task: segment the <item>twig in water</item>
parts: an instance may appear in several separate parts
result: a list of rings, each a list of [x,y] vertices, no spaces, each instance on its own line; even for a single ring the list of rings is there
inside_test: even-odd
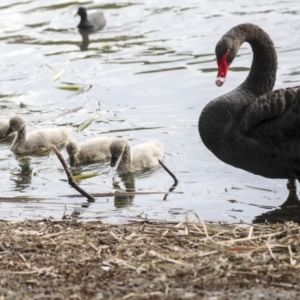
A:
[[[62,221],[64,219],[67,219],[66,214],[67,208],[65,203],[65,209],[62,217]]]
[[[110,106],[103,101],[100,101],[97,97],[90,95],[86,94],[86,95],[88,98],[92,98],[96,99],[99,103],[107,107],[113,114],[115,116],[117,115],[115,111],[110,108]]]
[[[108,197],[125,196],[144,195],[155,195],[166,194],[166,192],[154,192],[146,191],[144,192],[117,192],[99,193],[93,193],[92,195],[95,197]],[[81,197],[78,195],[61,195],[64,197],[73,197],[71,198],[77,197]],[[173,193],[179,194],[183,194],[183,192],[175,192]],[[0,199],[1,201],[1,196]]]
[[[174,174],[163,164],[161,160],[158,160],[160,164],[167,172],[173,179],[174,181],[174,183],[169,190],[169,193],[166,194],[165,195],[163,199],[164,200],[166,200],[168,195],[169,195],[170,191],[171,192],[175,189],[178,184],[178,180]]]
[[[52,147],[57,156],[61,163],[67,175],[68,179],[68,183],[75,189],[84,196],[91,202],[94,202],[95,200],[92,196],[79,187],[75,182],[69,169],[63,157],[56,147],[53,145]]]
[[[77,107],[73,109],[68,109],[65,111],[57,115],[44,120],[44,121],[53,120],[54,120],[61,117],[66,115],[72,113],[76,112],[83,108],[83,106],[79,106],[81,107]]]
[[[173,187],[176,187],[178,184],[178,180],[174,174],[163,164],[161,160],[158,160],[160,164],[167,172],[173,179],[174,181]]]
[[[92,85],[88,85],[83,87],[82,87],[66,98],[67,99],[71,98],[72,96],[81,94],[85,93],[91,89],[92,87]]]

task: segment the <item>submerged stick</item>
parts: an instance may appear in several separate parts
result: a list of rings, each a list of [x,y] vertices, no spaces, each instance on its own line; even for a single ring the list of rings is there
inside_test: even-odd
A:
[[[95,200],[92,196],[79,187],[75,182],[69,169],[63,157],[56,147],[53,144],[52,148],[56,154],[62,165],[67,175],[68,179],[68,183],[75,189],[84,196],[91,202],[94,202]]]
[[[164,195],[167,193],[165,192],[108,192],[106,193],[93,193],[92,196],[97,197],[110,197],[123,196],[127,196],[144,195]],[[78,195],[62,195],[62,197],[81,197]],[[176,194],[183,194],[183,192],[173,192]],[[1,196],[0,199],[1,201]]]
[[[160,164],[167,172],[173,179],[174,181],[174,183],[169,190],[169,193],[165,194],[164,198],[163,199],[163,200],[167,200],[167,198],[170,192],[171,192],[175,189],[178,184],[178,180],[174,174],[163,164],[161,160],[158,160]]]
[[[173,179],[174,181],[173,187],[176,187],[178,184],[178,180],[174,174],[165,166],[161,160],[158,160],[160,164],[167,172]]]
[[[96,96],[89,96],[97,100],[98,102],[99,100],[99,103],[107,107],[114,115],[114,116],[118,116],[117,115],[114,110],[111,109],[109,105],[95,97]],[[87,97],[89,97],[88,94]]]

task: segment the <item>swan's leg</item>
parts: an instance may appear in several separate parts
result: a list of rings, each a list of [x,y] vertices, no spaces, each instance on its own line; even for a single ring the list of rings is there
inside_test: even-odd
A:
[[[294,179],[289,179],[287,183],[287,189],[291,192],[296,192],[296,180]]]

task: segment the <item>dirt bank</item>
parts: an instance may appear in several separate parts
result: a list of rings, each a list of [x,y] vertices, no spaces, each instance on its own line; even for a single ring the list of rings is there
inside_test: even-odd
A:
[[[73,220],[54,221],[50,220],[41,221],[9,222],[0,221],[0,299],[185,299],[270,299],[299,299],[300,293],[300,257],[299,242],[300,226],[295,223],[268,225],[237,225],[204,223],[200,220],[194,222],[188,221],[177,224],[167,223],[138,222],[128,225],[109,225],[99,222],[79,223]]]

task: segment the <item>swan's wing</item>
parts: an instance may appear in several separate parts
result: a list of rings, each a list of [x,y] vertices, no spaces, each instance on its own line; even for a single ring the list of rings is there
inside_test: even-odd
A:
[[[300,137],[300,87],[295,87],[293,88],[281,89],[270,92],[259,97],[244,110],[241,120],[240,125],[243,132],[250,136],[257,137],[269,137],[277,140],[281,140],[290,137]]]
[[[105,26],[106,22],[106,20],[103,13],[101,12],[94,12],[96,13],[89,14],[88,18],[90,23],[96,28],[94,29],[101,29]]]

